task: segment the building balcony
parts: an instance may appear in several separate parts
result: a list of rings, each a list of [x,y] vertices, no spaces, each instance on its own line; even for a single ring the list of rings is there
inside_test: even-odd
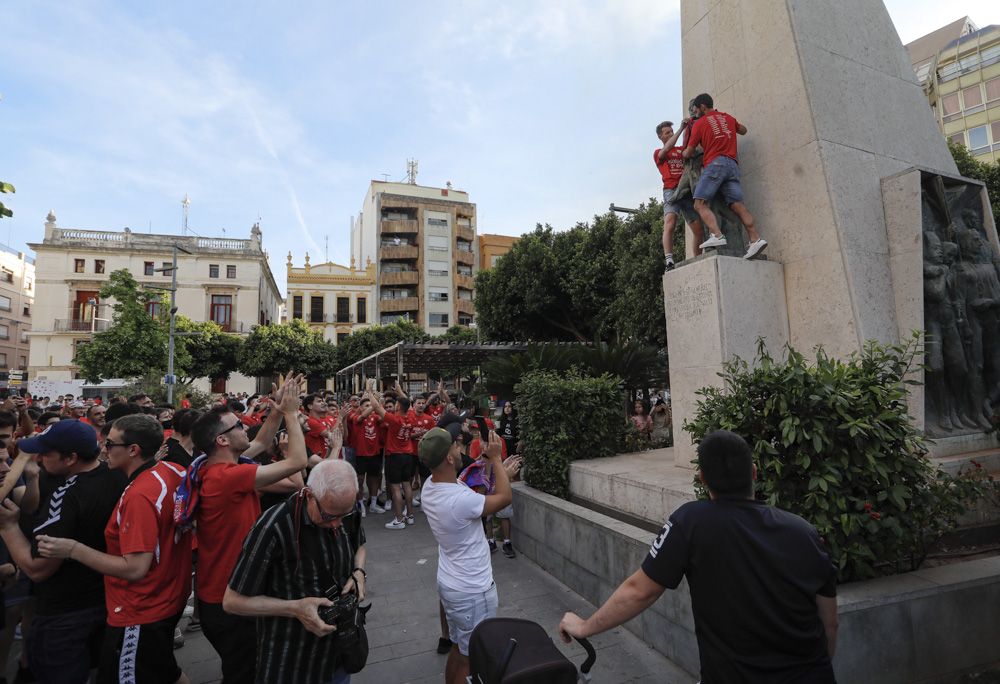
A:
[[[384,246],[379,249],[379,260],[417,260],[419,251],[416,246]]]
[[[419,308],[419,301],[417,297],[403,297],[405,298],[383,299],[379,300],[380,313],[389,313],[409,311],[417,311]]]
[[[400,285],[417,285],[419,281],[419,271],[413,271],[391,272],[383,272],[380,276],[379,284],[383,286]]]
[[[470,226],[465,226],[457,223],[456,228],[456,234],[457,238],[470,242],[474,241],[476,237],[475,230]]]
[[[461,287],[466,289],[473,290],[474,288],[474,277],[469,275],[455,274],[455,283],[457,287]]]
[[[308,323],[317,325],[322,324],[351,324],[355,323],[355,315],[351,314],[343,314],[327,313],[322,315],[310,315],[304,318]]]
[[[414,219],[396,220],[382,219],[380,227],[382,235],[391,234],[414,234],[418,232],[418,222]]]
[[[474,304],[473,300],[458,299],[456,302],[456,308],[459,313],[464,313],[472,315],[475,313]]]
[[[83,333],[98,332],[103,332],[107,330],[109,326],[109,321],[105,320],[86,320],[64,319],[55,319],[52,330],[55,332],[79,332]]]
[[[457,262],[461,264],[471,265],[470,266],[474,265],[475,255],[470,251],[465,251],[460,249],[456,249],[455,252]]]

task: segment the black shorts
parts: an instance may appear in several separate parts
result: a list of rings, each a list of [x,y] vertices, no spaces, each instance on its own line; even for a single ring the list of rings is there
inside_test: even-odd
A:
[[[360,475],[372,476],[381,475],[383,464],[383,456],[380,454],[372,456],[355,456],[354,468],[357,474]]]
[[[409,482],[412,478],[414,473],[414,460],[411,454],[389,454],[386,461],[385,470],[386,478],[389,484],[401,484],[405,482]]]
[[[164,620],[147,624],[125,627],[107,626],[96,680],[98,684],[128,684],[132,683],[153,684],[174,684],[180,677],[182,672],[174,656],[174,632],[180,618],[180,614]]]

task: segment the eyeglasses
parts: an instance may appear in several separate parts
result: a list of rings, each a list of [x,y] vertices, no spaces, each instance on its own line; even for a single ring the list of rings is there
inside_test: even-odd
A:
[[[217,434],[216,439],[220,437],[237,428],[241,429],[245,429],[243,423],[238,420],[235,424]]]
[[[327,522],[342,521],[349,518],[354,515],[356,511],[356,507],[346,514],[334,515],[329,514],[323,510],[319,503],[318,499],[313,496],[313,499],[319,512],[322,521]]]
[[[104,440],[104,447],[109,450],[114,447],[125,447],[129,446],[134,443],[114,443],[109,439]]]

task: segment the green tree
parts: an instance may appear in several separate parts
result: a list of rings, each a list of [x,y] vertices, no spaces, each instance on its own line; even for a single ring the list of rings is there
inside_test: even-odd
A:
[[[9,183],[0,181],[0,193],[15,193],[15,187]],[[14,213],[8,208],[0,201],[0,218],[7,217],[11,217]]]
[[[465,326],[457,325],[453,325],[446,330],[444,334],[433,339],[444,342],[475,343],[479,341],[479,333],[474,329]]]
[[[990,199],[992,211],[995,223],[1000,227],[1000,162],[983,162],[975,159],[964,145],[956,145],[949,141],[948,145],[959,171],[962,176],[982,181],[985,185]]]
[[[176,338],[176,345],[186,353],[185,364],[175,363],[176,373],[182,383],[187,384],[198,378],[229,378],[230,374],[236,370],[243,341],[241,336],[225,332],[215,321],[196,322],[184,316],[178,315],[175,322],[176,331],[184,334]]]
[[[80,372],[88,381],[96,383],[106,378],[134,378],[153,372],[161,374],[165,372],[167,364],[167,329],[162,320],[154,319],[147,311],[147,305],[153,301],[159,301],[160,294],[143,291],[127,269],[111,272],[109,279],[100,290],[101,300],[114,300],[111,324],[107,331],[95,334],[91,341],[80,346],[74,361],[80,366]],[[190,361],[182,351],[176,358],[180,366]]]
[[[312,330],[304,321],[296,319],[289,323],[274,323],[256,326],[244,341],[237,354],[237,366],[240,372],[251,377],[265,377],[290,370],[303,373],[309,376],[330,376],[335,372],[336,360],[336,346],[324,340],[320,331]]]
[[[352,333],[337,345],[337,351],[336,364],[338,369],[349,365],[383,349],[399,342],[421,342],[430,338],[419,325],[409,320],[399,320],[387,325],[373,325]]]

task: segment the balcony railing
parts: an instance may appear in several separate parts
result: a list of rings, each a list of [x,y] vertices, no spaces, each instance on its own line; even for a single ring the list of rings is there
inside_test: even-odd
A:
[[[474,289],[474,279],[472,276],[460,274],[455,274],[455,282],[456,286],[468,289]]]
[[[470,242],[474,241],[475,237],[475,230],[470,226],[464,226],[459,224],[456,225],[457,237],[460,239]]]
[[[473,253],[460,250],[456,250],[455,254],[457,262],[462,264],[473,265],[475,257]]]
[[[381,221],[381,234],[414,234],[418,232],[418,224],[415,219],[399,220],[390,220],[386,219]]]
[[[355,322],[355,316],[352,314],[345,314],[328,313],[323,315],[317,316],[310,315],[304,319],[313,324],[350,324]]]
[[[418,258],[419,249],[415,246],[382,246],[379,251],[379,258],[382,260],[388,260],[399,259],[414,260]]]
[[[409,297],[405,298],[383,299],[379,301],[380,312],[384,313],[408,311],[417,311],[419,308],[419,301],[417,297]]]
[[[96,320],[56,319],[54,322],[53,331],[58,332],[103,332],[107,330],[109,326],[109,321],[105,320]]]
[[[379,283],[384,286],[395,285],[416,285],[419,280],[419,272],[415,271],[409,271],[393,272],[385,271],[381,273]]]
[[[461,313],[474,314],[475,311],[474,306],[474,302],[471,300],[458,299],[456,302],[456,307],[458,312]]]

